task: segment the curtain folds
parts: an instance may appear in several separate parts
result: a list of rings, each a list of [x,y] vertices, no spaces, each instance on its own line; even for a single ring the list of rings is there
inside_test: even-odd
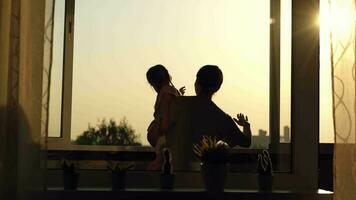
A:
[[[54,12],[55,0],[46,0],[45,11],[44,37],[43,46],[43,71],[42,93],[41,126],[41,149],[42,155],[41,162],[43,169],[47,170],[47,144],[49,120],[49,109],[50,93],[51,77],[53,54],[53,44],[54,16]],[[44,187],[46,187],[46,176],[44,176]]]
[[[355,0],[329,0],[329,13],[330,17],[329,21],[330,29],[331,59],[333,92],[333,108],[335,136],[334,157],[334,200],[352,200],[356,199],[356,124],[356,95],[355,68],[356,59],[355,22]]]
[[[48,130],[48,110],[50,75],[52,39],[53,4],[53,0],[0,0],[0,104],[0,199],[28,199],[33,191],[43,190],[45,183],[44,181],[46,165],[46,138]]]

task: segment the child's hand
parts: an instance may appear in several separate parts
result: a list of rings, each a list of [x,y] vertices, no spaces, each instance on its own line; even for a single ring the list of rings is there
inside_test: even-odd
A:
[[[186,90],[185,86],[184,86],[180,88],[179,91],[181,95],[184,95],[185,94],[185,90]]]

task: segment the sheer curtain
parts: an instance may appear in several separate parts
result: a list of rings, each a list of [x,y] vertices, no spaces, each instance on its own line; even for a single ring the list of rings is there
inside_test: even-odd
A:
[[[332,80],[333,88],[333,104],[335,135],[334,158],[334,199],[339,200],[352,200],[356,199],[356,125],[356,106],[355,102],[356,98],[355,67],[356,56],[355,25],[355,0],[329,0],[329,15],[331,50]]]
[[[43,190],[45,183],[46,142],[48,114],[48,101],[49,75],[51,59],[51,45],[53,6],[52,0],[0,0],[0,119],[0,199],[28,199],[31,191]]]

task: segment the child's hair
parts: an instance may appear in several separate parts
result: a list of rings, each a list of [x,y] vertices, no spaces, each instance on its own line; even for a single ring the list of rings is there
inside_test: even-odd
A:
[[[218,91],[223,81],[223,76],[222,72],[217,65],[206,65],[199,69],[199,70],[196,76],[196,79],[200,86],[203,91],[207,93],[214,93]]]
[[[159,88],[161,88],[164,83],[170,83],[170,76],[167,69],[163,66],[164,65],[159,64],[152,67],[147,71],[146,76],[147,79],[150,85]]]

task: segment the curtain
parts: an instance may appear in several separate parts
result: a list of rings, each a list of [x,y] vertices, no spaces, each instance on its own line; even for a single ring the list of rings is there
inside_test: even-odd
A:
[[[334,199],[339,200],[352,200],[356,199],[356,123],[356,95],[355,68],[356,54],[355,27],[355,0],[329,0],[329,16],[330,33],[332,77],[333,97],[333,104],[334,126],[335,135],[334,156]]]
[[[49,77],[50,71],[53,4],[52,0],[0,0],[0,119],[0,199],[27,199],[32,195],[34,191],[42,191],[45,185],[46,154],[46,137],[48,128],[48,102],[49,86],[50,82]]]

